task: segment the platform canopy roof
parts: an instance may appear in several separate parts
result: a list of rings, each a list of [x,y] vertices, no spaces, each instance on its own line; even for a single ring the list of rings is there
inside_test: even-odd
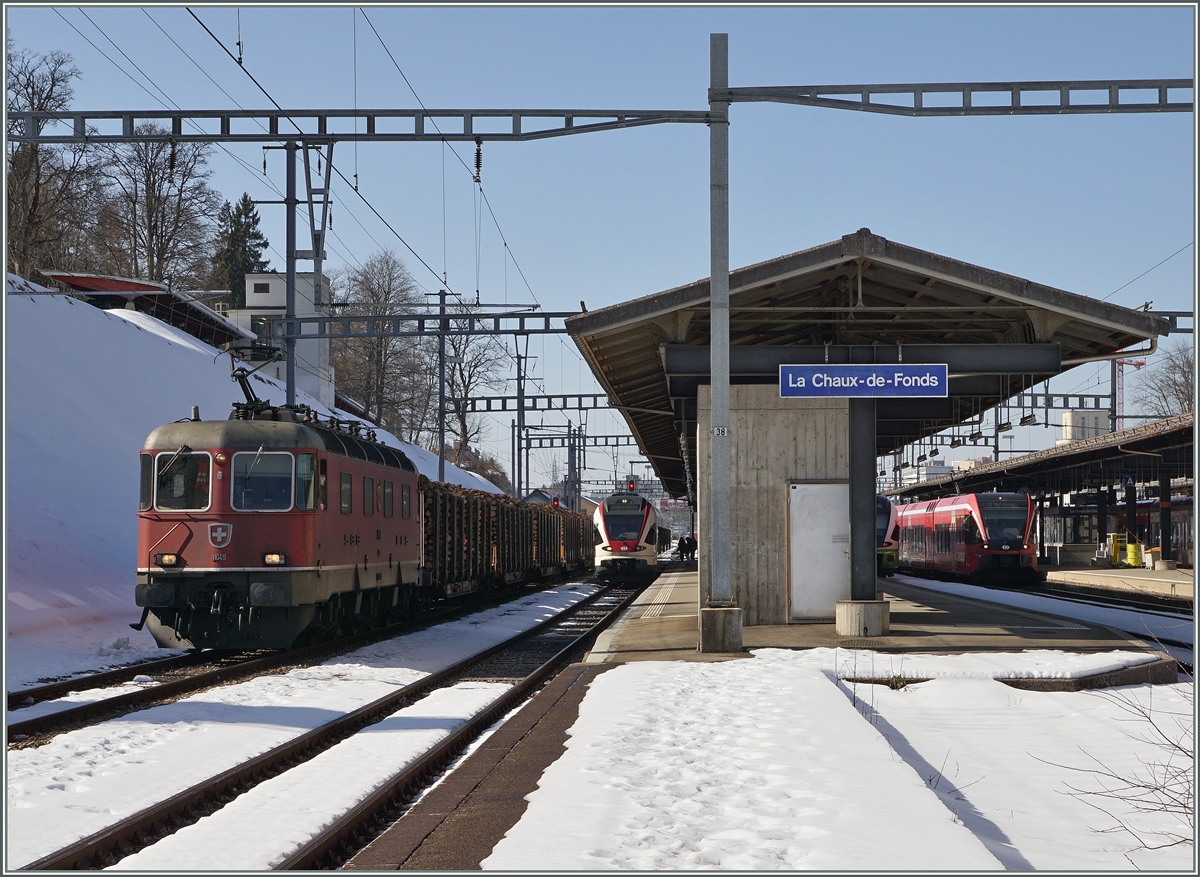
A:
[[[1194,478],[1194,413],[1188,412],[1118,431],[1086,438],[1017,457],[958,471],[946,476],[885,491],[900,503],[955,494],[990,490],[1053,494],[1111,485],[1131,476],[1136,483],[1155,482],[1162,476],[1173,478]]]
[[[860,362],[947,362],[950,367],[949,399],[880,399],[877,404],[876,446],[880,455],[974,417],[1002,400],[1072,367],[1169,333],[1172,321],[1152,313],[1125,308],[890,241],[863,228],[838,240],[730,272],[730,383],[776,383],[781,363]],[[703,280],[567,319],[566,325],[613,405],[620,410],[665,488],[674,496],[687,496],[696,471],[695,448],[697,386],[709,382],[709,281]]]

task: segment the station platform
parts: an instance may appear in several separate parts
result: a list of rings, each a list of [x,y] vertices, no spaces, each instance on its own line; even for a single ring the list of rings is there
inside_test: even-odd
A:
[[[838,636],[831,622],[746,627],[742,635],[746,651],[735,656],[698,653],[698,573],[694,570],[665,572],[643,592],[615,624],[602,634],[584,660],[559,674],[454,770],[360,853],[342,866],[343,870],[477,871],[496,845],[521,818],[546,769],[562,755],[589,686],[596,677],[622,663],[634,661],[719,661],[753,659],[750,649],[836,647],[898,653],[952,654],[1040,649],[1082,652],[1134,651],[1154,654],[1159,659],[1083,678],[997,679],[1020,688],[1061,691],[1139,683],[1178,681],[1176,664],[1144,642],[1107,627],[947,594],[891,580],[879,580],[878,591],[891,602],[889,636],[867,639]]]
[[[1066,651],[1093,652],[1118,650],[1154,652],[1149,644],[1106,626],[1065,619],[1038,612],[946,594],[887,579],[878,580],[877,593],[890,601],[890,630],[887,636],[872,638],[838,636],[832,621],[744,627],[742,654],[707,654],[698,652],[698,572],[666,572],[643,592],[622,618],[600,636],[584,663],[597,664],[652,660],[721,661],[749,657],[749,650],[757,648],[853,648],[895,653],[954,654],[987,651],[1018,651],[1050,648]],[[1077,575],[1092,587],[1097,580],[1114,587],[1136,570],[1114,570],[1112,577],[1102,570]],[[1155,582],[1181,589],[1184,583],[1161,577]],[[1180,579],[1189,572],[1177,570],[1146,574],[1160,577],[1168,572]]]
[[[1194,597],[1194,576],[1194,569],[1154,570],[1135,568],[1100,568],[1076,566],[1043,567],[1047,574],[1047,582],[1157,597],[1170,597],[1191,601]]]

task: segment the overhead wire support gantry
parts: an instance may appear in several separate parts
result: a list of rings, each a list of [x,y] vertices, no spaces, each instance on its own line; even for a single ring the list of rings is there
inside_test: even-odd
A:
[[[271,337],[278,340],[339,338],[465,336],[513,334],[526,335],[566,334],[565,327],[551,325],[553,321],[575,316],[575,312],[496,313],[448,312],[444,315],[423,312],[373,316],[358,316],[352,315],[279,318],[270,321]],[[289,334],[288,325],[294,327]]]
[[[1191,91],[1194,83],[1189,79],[1167,79],[1163,80],[1091,80],[845,85],[817,85],[720,88],[709,89],[710,100],[734,102],[771,102],[909,116],[1060,115],[1067,114],[1161,112],[1192,112],[1193,100],[1171,92]],[[946,96],[956,96],[958,104],[943,102]],[[876,95],[890,97],[887,101],[871,100]],[[926,102],[927,96],[939,96],[932,105]],[[1154,92],[1153,100],[1143,99],[1146,92]]]
[[[297,140],[313,144],[335,142],[473,142],[479,140],[502,142],[523,142],[569,135],[673,123],[707,124],[711,113],[701,110],[510,109],[384,109],[362,110],[336,109],[259,110],[33,111],[11,114],[22,121],[22,133],[9,139],[47,144],[80,142],[109,143],[163,140],[164,136],[137,132],[138,122],[170,123],[170,137],[179,142],[229,143]],[[475,130],[476,120],[509,120],[509,130]],[[89,132],[97,123],[121,122],[121,133]],[[47,122],[71,125],[72,134],[46,134]],[[234,132],[235,122],[264,124],[266,130]],[[558,124],[527,128],[527,120],[554,121]],[[457,120],[462,130],[444,130],[440,123]],[[426,120],[437,120],[439,126],[426,130]],[[407,130],[388,130],[403,125]],[[210,131],[215,120],[218,130]]]

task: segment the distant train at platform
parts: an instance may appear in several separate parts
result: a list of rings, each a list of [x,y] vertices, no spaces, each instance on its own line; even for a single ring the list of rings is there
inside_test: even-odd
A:
[[[136,630],[147,624],[157,643],[164,648],[280,648],[333,639],[418,615],[439,604],[567,573],[587,574],[593,567],[593,525],[586,515],[426,479],[402,451],[382,444],[360,424],[320,418],[305,406],[269,406],[247,390],[248,403],[235,405],[230,420],[202,421],[194,407],[192,419],[163,425],[151,432],[140,454],[141,477],[136,604],[144,609]]]
[[[900,570],[938,577],[957,578],[980,583],[1027,585],[1045,580],[1037,565],[1037,546],[1032,535],[1035,507],[1033,499],[1024,493],[974,493],[902,505],[896,508],[898,531],[898,566]]]
[[[877,576],[882,577],[889,577],[894,575],[898,567],[898,528],[896,507],[888,497],[881,495],[876,495],[876,544]]]
[[[653,504],[635,492],[636,483],[630,481],[626,490],[618,491],[601,501],[594,512],[594,523],[599,541],[595,555],[595,572],[601,580],[626,583],[643,583],[651,581],[658,575],[657,559],[660,548],[658,517]]]

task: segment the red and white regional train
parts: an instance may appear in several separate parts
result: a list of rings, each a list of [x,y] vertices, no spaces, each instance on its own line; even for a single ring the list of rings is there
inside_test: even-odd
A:
[[[898,563],[902,570],[966,578],[976,581],[1026,583],[1041,581],[1045,576],[1037,569],[1037,545],[1030,539],[1035,507],[1032,499],[1023,493],[977,493],[897,506],[896,510],[899,533]]]
[[[572,571],[586,573],[593,565],[593,525],[585,515],[425,479],[403,452],[379,443],[358,425],[320,420],[306,406],[272,407],[248,395],[252,402],[236,405],[228,421],[201,421],[194,407],[192,419],[163,425],[150,434],[140,455],[141,479],[136,603],[145,610],[135,630],[147,623],[159,646],[171,648],[287,648],[300,643],[328,639],[414,615],[434,603]]]
[[[648,582],[657,576],[658,535],[657,514],[653,504],[634,492],[635,484],[630,482],[627,491],[619,491],[599,503],[593,516],[600,541],[596,548],[595,571],[603,581]]]

